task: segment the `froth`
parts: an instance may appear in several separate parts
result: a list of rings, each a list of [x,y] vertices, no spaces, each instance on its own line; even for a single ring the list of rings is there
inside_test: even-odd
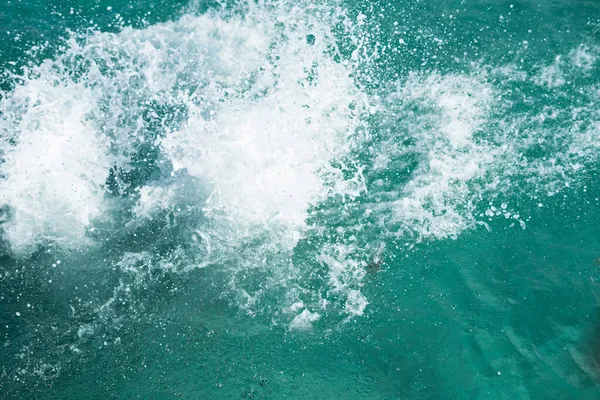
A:
[[[306,65],[282,58],[279,63],[278,81],[267,88],[264,96],[253,101],[244,96],[215,109],[207,121],[197,108],[185,128],[172,134],[162,142],[162,147],[178,169],[185,168],[189,174],[210,180],[214,191],[207,202],[206,209],[209,214],[223,213],[240,225],[273,224],[299,228],[304,225],[308,206],[321,200],[329,193],[322,175],[331,160],[344,154],[357,123],[357,117],[349,107],[355,98],[353,83],[343,68],[326,60],[319,60],[318,76],[309,82],[304,71],[317,54],[301,45],[300,50],[309,53],[301,57]]]
[[[2,144],[3,158],[2,172],[4,177],[0,182],[0,202],[10,209],[10,218],[3,226],[5,236],[16,253],[29,253],[41,242],[48,241],[69,247],[84,244],[86,229],[104,210],[104,186],[111,163],[108,153],[108,141],[100,135],[96,135],[87,116],[89,109],[93,105],[95,93],[81,84],[73,83],[58,84],[43,77],[28,81],[22,86],[17,87],[10,97],[3,100],[1,104],[3,109],[2,130],[5,134]]]
[[[292,248],[304,226],[307,208],[332,192],[352,189],[352,185],[333,184],[332,176],[339,178],[342,174],[329,166],[332,160],[345,154],[352,146],[352,136],[358,124],[364,98],[355,85],[349,68],[332,60],[335,48],[329,26],[296,7],[287,11],[299,18],[278,19],[269,7],[248,7],[244,16],[213,13],[199,16],[187,15],[178,20],[138,30],[127,28],[117,34],[93,33],[83,42],[74,36],[64,54],[35,68],[12,93],[8,93],[3,105],[8,111],[1,122],[5,134],[2,201],[13,213],[3,230],[14,251],[28,253],[43,241],[75,248],[89,242],[85,233],[96,218],[110,216],[105,199],[107,177],[114,172],[121,193],[133,191],[140,199],[131,212],[136,218],[146,218],[180,198],[174,193],[178,188],[152,182],[124,182],[118,174],[151,167],[152,160],[133,160],[141,147],[159,149],[162,172],[174,171],[199,178],[206,184],[196,201],[208,216],[224,222],[225,229],[246,236],[256,229],[285,231]]]
[[[432,237],[441,238],[455,235],[473,224],[470,201],[474,190],[469,184],[487,170],[486,166],[493,162],[495,150],[483,141],[476,138],[475,134],[485,122],[493,102],[493,88],[486,82],[475,76],[453,75],[442,75],[435,73],[426,76],[412,75],[390,99],[392,108],[399,107],[402,113],[415,106],[419,111],[416,118],[411,117],[407,125],[408,134],[413,139],[420,156],[420,162],[412,177],[400,190],[400,198],[393,202],[393,218],[406,228],[422,237]],[[387,158],[398,156],[388,153]]]
[[[116,215],[108,198],[121,196],[119,218],[126,219],[125,229],[143,229],[145,223],[160,225],[155,217],[167,209],[169,229],[181,221],[171,215],[188,211],[181,247],[194,253],[182,270],[219,263],[231,273],[229,288],[238,295],[240,306],[253,315],[263,299],[285,291],[280,300],[289,328],[305,329],[333,314],[332,307],[345,316],[363,315],[369,302],[362,292],[368,269],[379,270],[380,260],[372,263],[373,244],[401,238],[409,245],[423,239],[451,238],[498,215],[524,226],[520,213],[498,200],[499,192],[519,191],[516,175],[532,187],[552,192],[598,148],[598,119],[579,127],[563,121],[564,111],[548,109],[512,113],[511,92],[531,103],[530,87],[561,96],[574,80],[592,76],[597,64],[597,49],[583,46],[529,72],[513,65],[484,69],[474,66],[466,73],[416,72],[405,75],[390,93],[370,68],[377,57],[368,58],[369,35],[356,34],[354,25],[366,28],[362,14],[353,22],[334,11],[286,6],[284,10],[264,4],[244,7],[238,13],[195,15],[137,30],[125,27],[119,34],[92,33],[83,40],[74,35],[64,54],[35,68],[2,100],[0,204],[10,211],[2,224],[3,235],[16,253],[29,254],[44,242],[75,249],[91,242],[87,234],[96,221]],[[145,267],[172,268],[149,249],[135,249],[139,256],[125,255],[124,273],[143,272]],[[350,37],[345,55],[340,53],[333,28]],[[356,78],[368,81],[373,93],[366,93]],[[588,88],[587,98],[598,100],[598,90]],[[274,269],[267,274],[245,273],[251,269]],[[558,130],[544,128],[548,121],[561,126]],[[557,140],[540,152],[536,146]],[[571,116],[581,111],[571,106]]]

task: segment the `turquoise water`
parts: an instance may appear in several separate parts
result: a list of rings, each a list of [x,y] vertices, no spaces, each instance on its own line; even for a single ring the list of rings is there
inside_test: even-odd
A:
[[[318,2],[58,1],[11,0],[0,5],[0,389],[3,398],[44,399],[331,399],[594,399],[600,395],[600,240],[600,190],[596,184],[600,170],[600,4],[594,1],[478,1]]]

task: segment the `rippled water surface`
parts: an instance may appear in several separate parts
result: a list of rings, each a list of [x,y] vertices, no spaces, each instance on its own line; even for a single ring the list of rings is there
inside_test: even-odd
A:
[[[600,397],[600,187],[600,2],[580,1],[305,1],[57,0],[6,0],[0,8],[0,392],[7,399],[340,399],[594,399]]]

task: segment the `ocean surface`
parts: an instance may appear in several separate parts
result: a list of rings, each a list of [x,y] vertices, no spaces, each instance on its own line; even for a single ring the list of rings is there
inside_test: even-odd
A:
[[[600,3],[596,0],[279,0],[198,1],[178,0],[2,0],[0,11],[0,399],[599,399],[600,391]]]

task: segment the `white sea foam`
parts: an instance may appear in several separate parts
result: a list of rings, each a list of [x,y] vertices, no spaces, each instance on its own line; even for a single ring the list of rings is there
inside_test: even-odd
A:
[[[363,281],[367,273],[366,268],[366,263],[360,259],[360,252],[355,245],[338,243],[324,246],[318,259],[327,269],[329,278],[329,285],[330,291],[327,302],[333,304],[339,303],[342,310],[351,317],[355,316],[362,315],[368,302],[359,290],[363,285]]]
[[[300,314],[296,315],[289,325],[289,330],[299,330],[304,331],[312,329],[312,323],[320,319],[320,314],[311,312],[305,308]]]
[[[442,75],[434,73],[426,76],[412,74],[398,91],[391,97],[390,101],[419,107],[421,113],[408,124],[409,135],[416,140],[416,145],[423,158],[412,178],[399,191],[399,199],[393,202],[393,218],[405,228],[424,237],[442,238],[456,235],[473,224],[470,201],[472,193],[468,183],[481,176],[493,161],[496,150],[473,136],[485,121],[493,102],[493,89],[489,84],[475,76],[455,75]]]
[[[349,315],[354,316],[358,316],[363,315],[365,309],[368,304],[366,297],[358,290],[352,290],[347,294],[347,299],[345,305],[345,310]]]
[[[357,115],[349,106],[362,100],[348,69],[324,55],[325,44],[309,45],[305,38],[307,31],[289,32],[291,37],[271,51],[278,60],[275,66],[263,60],[262,69],[255,74],[256,85],[246,94],[235,96],[230,100],[211,105],[208,116],[199,105],[191,107],[191,116],[184,128],[173,133],[160,143],[176,169],[184,169],[193,176],[202,177],[210,182],[213,191],[205,206],[208,215],[221,215],[234,220],[238,229],[249,229],[253,226],[267,227],[284,226],[296,231],[304,226],[308,206],[321,200],[331,191],[322,177],[332,159],[342,157],[349,150],[354,132],[359,122]],[[238,46],[254,45],[270,33],[258,28],[247,35],[249,39],[239,41]],[[251,49],[237,52],[256,54],[259,50]],[[321,38],[328,33],[312,29]]]
[[[591,71],[596,64],[598,60],[598,54],[600,49],[596,46],[589,46],[585,44],[582,44],[570,52],[569,53],[569,58],[572,65],[577,68],[587,73],[587,72]]]
[[[600,49],[596,46],[590,46],[582,44],[576,48],[572,50],[566,55],[557,55],[552,63],[548,65],[542,65],[538,67],[538,73],[532,77],[532,81],[538,85],[543,86],[549,89],[555,89],[559,88],[567,83],[572,83],[572,80],[579,74],[589,74],[593,69],[597,62]]]
[[[562,56],[557,56],[552,64],[545,66],[540,67],[540,70],[538,74],[534,76],[532,80],[538,85],[553,89],[563,86],[566,82],[566,80],[563,71],[564,62]]]
[[[356,87],[349,68],[333,60],[333,44],[329,25],[313,18],[305,9],[289,8],[289,19],[279,21],[268,8],[250,7],[244,16],[187,15],[177,21],[160,24],[141,30],[126,28],[118,34],[94,33],[83,44],[73,37],[65,54],[36,68],[2,103],[6,112],[1,127],[5,137],[2,191],[2,202],[10,208],[13,217],[3,225],[4,235],[16,252],[28,253],[43,241],[73,248],[89,243],[85,230],[99,217],[108,216],[104,184],[112,167],[131,171],[126,158],[135,153],[135,145],[149,141],[145,136],[151,123],[159,123],[166,137],[155,142],[175,169],[205,180],[210,196],[204,206],[207,215],[227,222],[226,229],[246,235],[251,229],[277,226],[287,231],[291,247],[300,236],[308,208],[335,190],[356,192],[356,184],[328,183],[324,176],[342,178],[329,165],[333,159],[343,157],[351,147],[364,97]],[[173,188],[159,188],[151,185],[140,189],[140,198],[132,213],[140,218],[147,218],[176,199]],[[179,120],[159,108],[173,106],[187,110]],[[17,145],[8,145],[8,139],[13,139]],[[198,196],[199,204],[206,196]]]
[[[94,105],[95,93],[84,85],[71,82],[63,84],[53,82],[47,77],[40,77],[17,87],[11,95],[0,103],[4,113],[1,123],[4,139],[2,146],[4,163],[1,168],[4,179],[0,179],[0,203],[10,208],[11,218],[3,226],[5,236],[16,253],[26,253],[32,251],[40,242],[48,241],[69,247],[85,243],[85,234],[92,221],[100,215],[105,207],[104,186],[111,163],[108,153],[108,138],[96,134],[87,118],[90,107]]]
[[[175,194],[176,195],[174,187],[161,187],[145,186],[139,189],[140,197],[133,210],[134,214],[139,218],[151,218],[157,211],[168,209],[173,206]]]
[[[308,310],[334,308],[350,316],[364,314],[368,301],[362,292],[370,252],[345,236],[325,240],[309,257],[328,272],[316,294],[305,288],[306,272],[291,259],[299,239],[326,231],[328,222],[307,222],[310,208],[338,198],[345,206],[333,211],[359,236],[364,226],[388,227],[393,235],[412,235],[413,239],[454,237],[468,228],[487,224],[482,220],[498,216],[524,224],[517,210],[493,205],[474,214],[481,200],[495,200],[495,191],[510,189],[517,174],[553,193],[598,146],[598,123],[583,127],[563,126],[558,130],[567,155],[529,161],[519,155],[550,138],[548,131],[534,129],[550,122],[558,124],[564,110],[546,109],[538,115],[521,115],[497,122],[494,133],[485,132],[500,101],[499,89],[486,72],[516,85],[529,81],[551,91],[564,90],[573,77],[590,76],[597,66],[597,49],[584,45],[531,72],[510,65],[462,74],[425,71],[405,76],[394,93],[366,94],[355,76],[368,77],[374,85],[378,77],[369,75],[369,35],[353,35],[354,25],[367,29],[364,15],[351,22],[336,8],[249,5],[237,14],[186,15],[178,20],[139,29],[126,28],[117,34],[95,32],[80,41],[75,35],[62,55],[31,70],[2,101],[0,205],[10,209],[2,218],[2,234],[16,253],[29,254],[44,242],[75,249],[92,243],[87,234],[95,221],[112,216],[106,184],[112,169],[119,193],[135,196],[130,212],[138,229],[163,210],[175,210],[183,200],[202,217],[190,232],[190,245],[207,258],[191,267],[206,266],[212,260],[222,260],[232,271],[231,290],[237,293],[242,307],[252,315],[269,289],[253,283],[244,288],[245,270],[273,263],[277,269],[269,285],[287,290],[284,308],[296,314],[289,328],[306,329],[321,316]],[[169,268],[172,264],[140,248],[138,253],[126,253],[117,265],[124,274],[141,276],[150,268]],[[134,173],[154,162],[136,153],[143,145],[159,153],[157,164],[162,174],[156,181],[127,181],[118,172]],[[373,173],[411,169],[404,181],[369,180],[362,159],[366,152],[374,156]],[[332,30],[339,21],[355,48],[344,55],[339,54]],[[363,194],[370,202],[358,221],[347,205]],[[374,127],[383,140],[366,150],[360,131]],[[396,119],[390,126],[367,125],[368,118]],[[582,133],[571,140],[569,133]]]

